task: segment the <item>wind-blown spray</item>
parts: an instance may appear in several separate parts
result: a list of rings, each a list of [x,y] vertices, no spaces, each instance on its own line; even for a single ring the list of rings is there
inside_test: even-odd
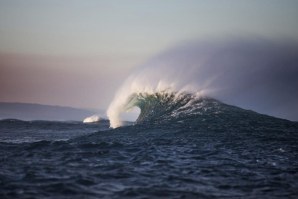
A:
[[[131,96],[137,94],[151,94],[164,92],[173,93],[178,96],[182,93],[193,93],[198,97],[205,96],[215,98],[230,104],[257,111],[262,113],[294,120],[298,120],[298,105],[297,101],[298,97],[298,45],[294,42],[277,41],[273,42],[265,39],[240,39],[232,40],[230,39],[225,41],[219,40],[214,41],[194,42],[184,44],[171,49],[155,57],[140,67],[132,74],[127,79],[117,92],[114,99],[108,109],[107,114],[110,120],[110,125],[114,128],[122,125],[120,113],[129,110],[134,106],[131,102]]]

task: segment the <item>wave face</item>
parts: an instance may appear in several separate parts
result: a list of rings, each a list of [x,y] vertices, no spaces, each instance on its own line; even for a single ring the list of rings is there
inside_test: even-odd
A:
[[[298,120],[298,106],[297,102],[298,96],[298,79],[296,78],[298,73],[298,45],[294,42],[283,42],[285,41],[273,42],[262,39],[236,39],[223,41],[217,40],[206,42],[193,42],[184,44],[173,48],[153,58],[138,68],[130,75],[119,89],[109,107],[107,113],[113,128],[121,126],[122,124],[120,116],[121,112],[131,110],[132,106],[127,106],[132,96],[141,94],[152,95],[163,92],[180,94],[183,93],[191,93],[196,96],[213,98],[242,108],[249,109],[265,114],[292,120]]]
[[[224,104],[216,100],[210,98],[200,97],[192,94],[186,93],[179,93],[181,94],[174,93],[163,92],[150,94],[147,93],[133,94],[130,98],[126,107],[129,108],[135,106],[139,107],[141,111],[139,116],[136,121],[136,123],[143,123],[147,122],[152,123],[175,122],[173,121],[183,122],[192,117],[192,116],[215,115],[220,114],[223,110]]]

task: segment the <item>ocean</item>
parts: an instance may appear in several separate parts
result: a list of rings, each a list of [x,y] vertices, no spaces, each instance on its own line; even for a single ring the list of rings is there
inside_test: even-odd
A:
[[[298,198],[298,123],[261,114],[226,104],[211,98],[195,98],[189,94],[184,94],[177,97],[171,94],[155,93],[156,94],[138,95],[130,102],[140,108],[141,112],[136,122],[124,125],[114,129],[110,127],[110,121],[102,120],[96,123],[42,121],[24,121],[9,119],[0,121],[0,198],[73,198],[190,198],[252,198],[268,199],[277,198]]]

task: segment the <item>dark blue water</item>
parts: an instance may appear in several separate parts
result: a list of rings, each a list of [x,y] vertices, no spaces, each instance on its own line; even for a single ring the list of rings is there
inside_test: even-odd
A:
[[[298,198],[298,123],[267,116],[223,104],[215,100],[208,99],[194,102],[187,108],[184,102],[174,103],[152,103],[143,105],[141,114],[136,124],[115,129],[109,129],[109,121],[102,121],[96,124],[84,124],[80,122],[52,122],[40,121],[28,122],[12,120],[4,120],[0,122],[0,198],[179,198]]]

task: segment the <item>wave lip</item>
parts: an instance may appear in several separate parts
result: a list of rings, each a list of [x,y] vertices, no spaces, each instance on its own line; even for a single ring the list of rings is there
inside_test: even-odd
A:
[[[152,94],[144,93],[136,94],[132,96],[132,101],[135,101],[134,105],[140,108],[141,112],[136,122],[139,123],[147,121],[156,121],[169,120],[180,117],[184,116],[198,113],[198,108],[203,106],[204,99],[194,95],[187,93],[172,93],[162,92],[160,93],[156,93]]]

